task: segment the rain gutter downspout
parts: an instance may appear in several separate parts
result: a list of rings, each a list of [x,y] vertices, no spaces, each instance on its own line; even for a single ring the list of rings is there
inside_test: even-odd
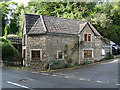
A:
[[[81,60],[80,62],[80,39],[81,37],[79,33],[78,35],[78,37],[79,41],[78,39],[79,44],[79,48],[78,55],[78,62],[80,65]]]

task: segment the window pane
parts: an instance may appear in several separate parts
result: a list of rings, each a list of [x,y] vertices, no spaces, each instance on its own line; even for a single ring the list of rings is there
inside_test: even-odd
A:
[[[32,58],[35,58],[35,51],[32,51]]]
[[[91,58],[92,56],[92,50],[84,50],[84,58]]]
[[[32,60],[39,60],[40,58],[40,51],[32,51]]]
[[[84,50],[84,55],[86,58],[87,54],[87,50]]]
[[[88,57],[92,57],[92,51],[90,49],[88,52]]]
[[[36,54],[36,58],[40,58],[40,51],[37,51]]]
[[[91,34],[88,34],[88,41],[91,41]]]
[[[87,34],[84,34],[84,40],[87,41]]]
[[[61,59],[62,59],[62,52],[58,52],[58,58]]]

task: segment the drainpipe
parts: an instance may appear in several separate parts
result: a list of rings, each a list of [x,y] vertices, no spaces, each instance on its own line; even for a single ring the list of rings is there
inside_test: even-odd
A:
[[[80,34],[78,34],[79,42],[79,50],[78,55],[79,65],[80,63],[80,37],[81,39]]]

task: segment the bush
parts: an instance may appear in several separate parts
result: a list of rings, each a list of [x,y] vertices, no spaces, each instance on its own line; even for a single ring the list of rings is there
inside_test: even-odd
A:
[[[49,65],[56,65],[61,64],[61,61],[51,61],[50,60]]]
[[[0,37],[0,48],[2,48],[2,58],[3,60],[7,59],[12,58],[18,55],[18,50],[15,49],[17,48],[14,48],[12,44],[7,40],[3,38]]]
[[[87,60],[79,64],[83,65],[90,64],[94,62],[90,61]]]
[[[113,59],[114,58],[113,53],[112,55],[109,51],[106,55],[106,58],[105,56],[104,60]]]

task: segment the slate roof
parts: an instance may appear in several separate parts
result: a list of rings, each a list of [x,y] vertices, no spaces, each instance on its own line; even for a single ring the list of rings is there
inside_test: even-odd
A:
[[[38,19],[39,18],[41,17],[38,15],[26,14],[25,15],[25,22],[27,34],[29,32],[32,27]]]
[[[25,14],[26,24],[26,29],[28,34],[34,34],[49,33],[57,33],[72,34],[77,34],[81,33],[83,29],[86,25],[86,24],[90,24],[89,25],[92,29],[94,33],[96,36],[100,36],[100,35],[96,29],[88,22],[87,21],[83,21],[71,19],[62,18],[58,17],[48,16],[39,15]]]

